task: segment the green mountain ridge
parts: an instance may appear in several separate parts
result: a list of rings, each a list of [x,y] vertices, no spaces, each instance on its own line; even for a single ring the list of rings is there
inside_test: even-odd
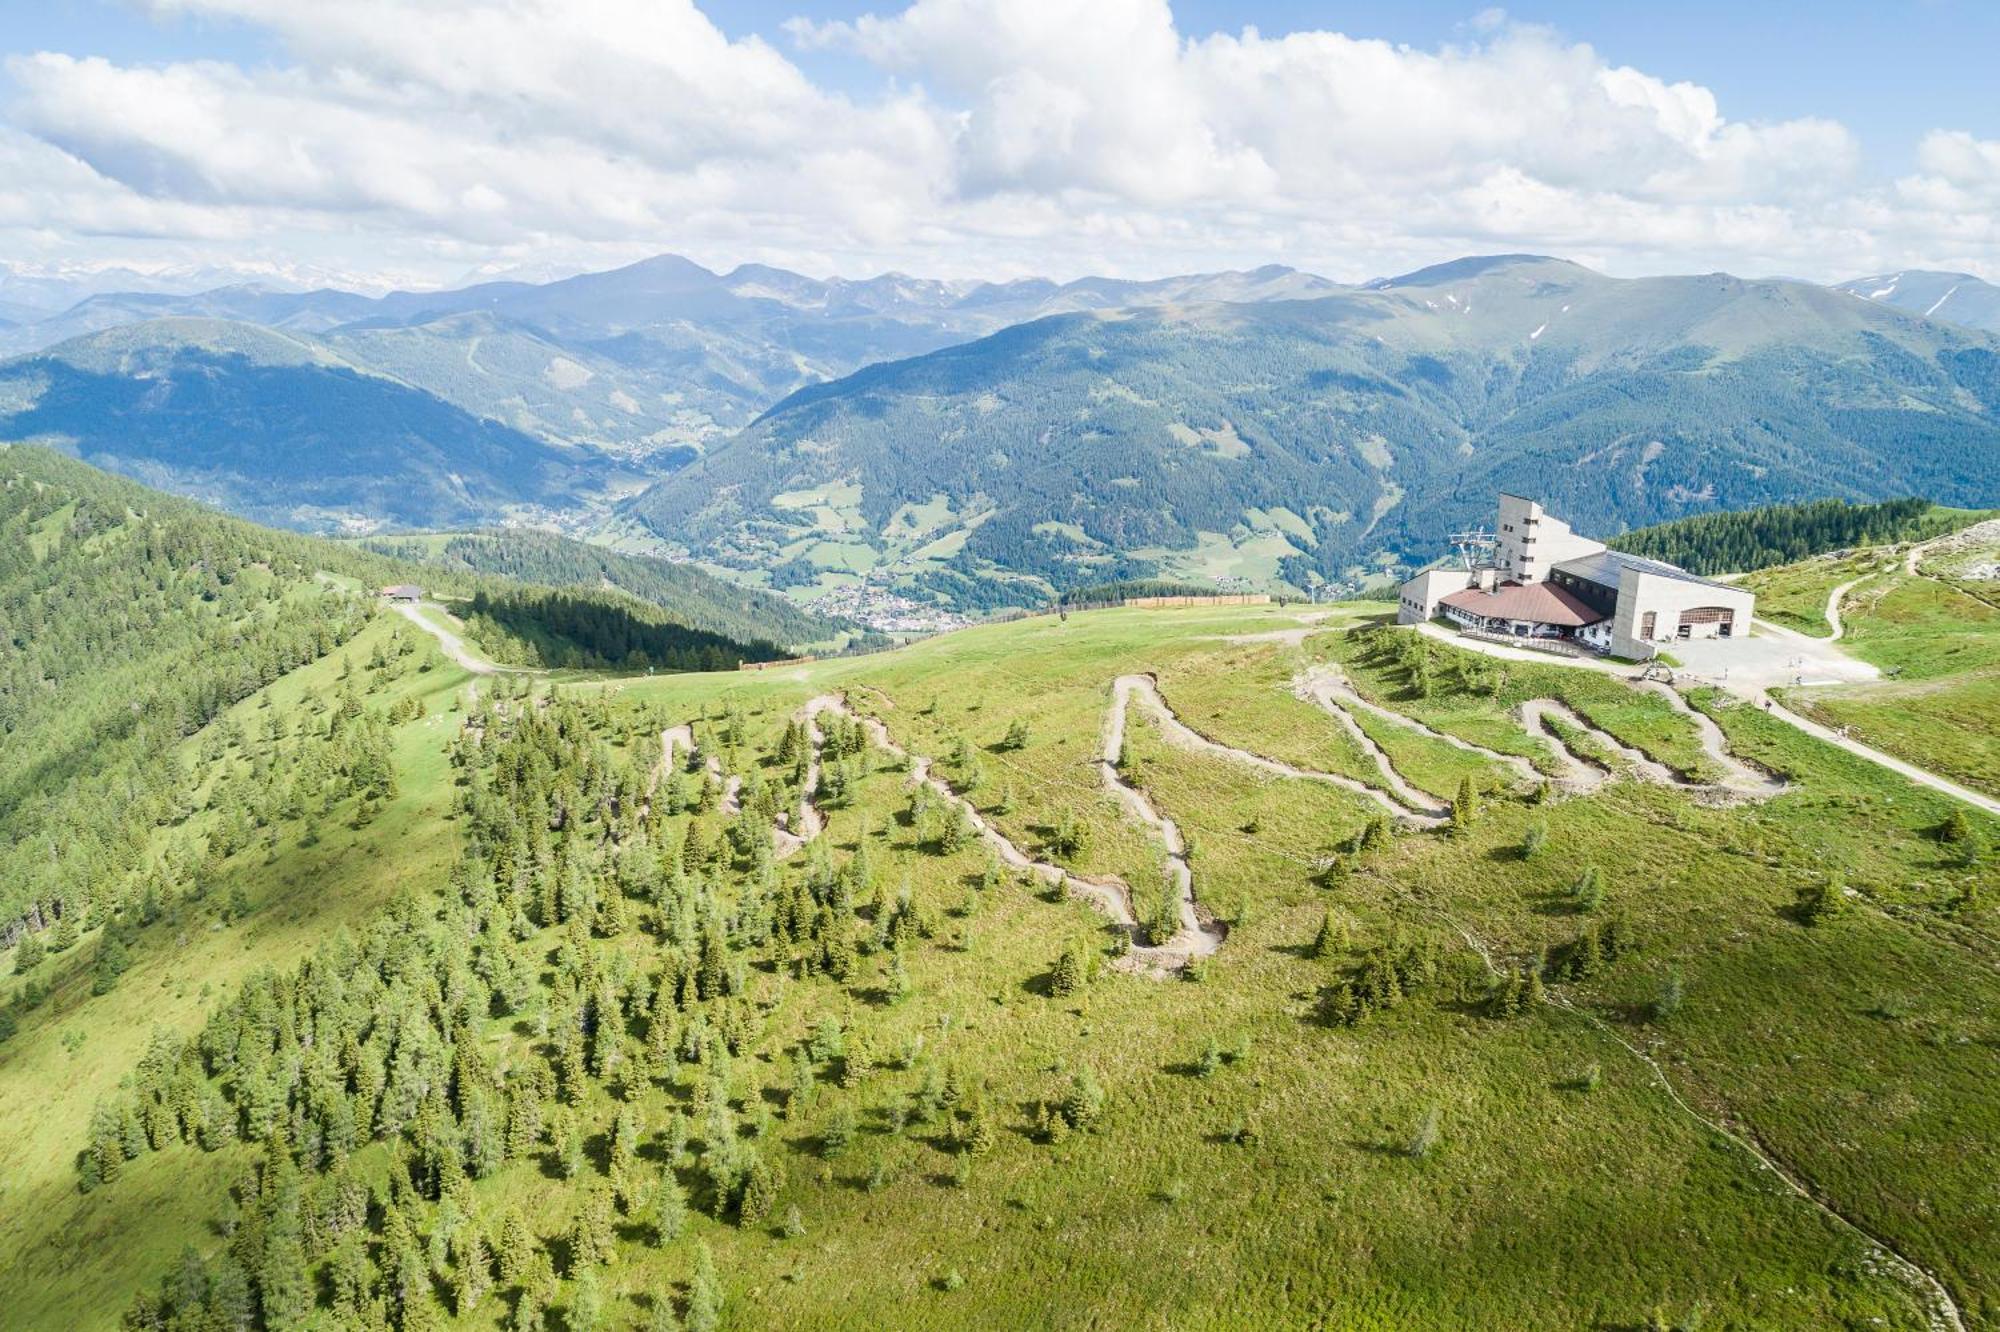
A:
[[[1456,262],[1318,300],[1175,306],[1055,317],[795,393],[725,445],[625,505],[625,515],[698,557],[747,571],[800,565],[823,582],[865,563],[959,597],[1040,598],[1047,588],[1127,576],[1230,577],[1304,587],[1431,554],[1455,525],[1488,519],[1495,490],[1538,493],[1583,530],[1606,533],[1710,510],[1833,494],[1862,500],[1923,491],[1951,504],[1987,500],[2000,454],[2000,341],[1805,284],[1705,277],[1617,280],[1560,260],[1504,256]],[[915,523],[925,545],[902,539]]]
[[[1902,272],[1854,279],[1834,285],[1835,289],[1927,318],[1955,323],[1989,332],[2000,332],[2000,287],[1967,273],[1908,269]]]
[[[583,503],[621,469],[595,450],[558,446],[478,416],[342,354],[311,337],[222,320],[163,320],[109,330],[0,365],[0,440],[43,442],[96,464],[268,523],[320,530],[479,523],[510,514],[562,511]]]
[[[832,641],[849,630],[849,625],[808,615],[780,596],[721,580],[694,567],[640,555],[624,554],[550,533],[521,529],[401,538],[368,538],[361,544],[377,553],[469,573],[494,575],[552,587],[609,587],[672,612],[682,623],[705,631],[744,640],[771,640],[795,648]]]

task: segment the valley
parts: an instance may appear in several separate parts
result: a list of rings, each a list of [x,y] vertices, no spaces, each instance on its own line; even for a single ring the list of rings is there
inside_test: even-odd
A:
[[[503,282],[382,296],[226,288],[191,296],[104,293],[4,334],[20,354],[0,364],[0,438],[33,441],[264,522],[318,532],[392,535],[473,528],[558,531],[624,554],[676,561],[885,633],[936,632],[1002,608],[1038,607],[1079,586],[1143,577],[1331,600],[1381,588],[1478,513],[1478,495],[1526,485],[1605,536],[1691,515],[1834,495],[1863,502],[1920,493],[1946,504],[1979,504],[2000,429],[2000,341],[1979,319],[1959,324],[1875,291],[1720,276],[1617,279],[1559,259],[1517,254],[1472,257],[1354,286],[1279,267],[1142,281],[958,283],[899,277],[821,280],[749,264],[720,274],[673,256],[549,283]]]

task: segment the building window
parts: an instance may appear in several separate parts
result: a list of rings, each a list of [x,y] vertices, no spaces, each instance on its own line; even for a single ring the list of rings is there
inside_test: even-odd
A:
[[[1652,611],[1646,611],[1642,617],[1640,638],[1648,640],[1654,639],[1657,619],[1657,613]]]
[[[1680,625],[1715,624],[1728,624],[1733,622],[1734,609],[1725,607],[1698,607],[1685,610],[1680,613]]]

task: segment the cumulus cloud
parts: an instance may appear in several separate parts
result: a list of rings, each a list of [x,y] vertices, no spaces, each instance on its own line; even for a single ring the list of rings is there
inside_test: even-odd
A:
[[[1978,250],[1956,209],[2000,198],[2000,145],[1942,132],[1921,144],[1917,173],[1884,189],[1867,184],[1855,138],[1833,119],[1733,120],[1709,89],[1605,62],[1592,48],[1486,10],[1462,29],[1468,40],[1427,51],[1331,32],[1182,34],[1165,0],[927,0],[842,23],[791,22],[774,40],[729,37],[689,0],[143,0],[162,20],[190,16],[256,25],[279,39],[287,59],[254,70],[212,61],[125,65],[82,53],[14,53],[0,164],[20,164],[22,185],[0,199],[0,229],[63,229],[339,247],[440,267],[486,253],[623,257],[663,249],[855,271],[891,266],[942,273],[1135,272],[1282,259],[1350,277],[1476,249],[1550,249],[1629,270],[1726,266],[1830,275],[1910,258],[1926,243]],[[824,87],[806,73],[830,49],[874,75]]]

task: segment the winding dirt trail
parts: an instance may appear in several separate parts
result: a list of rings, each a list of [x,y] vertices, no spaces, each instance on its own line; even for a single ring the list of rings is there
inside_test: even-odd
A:
[[[1524,783],[1538,783],[1544,775],[1524,756],[1504,753],[1434,729],[1417,719],[1368,700],[1353,689],[1335,667],[1321,664],[1310,666],[1294,680],[1294,689],[1297,696],[1316,703],[1329,712],[1353,722],[1352,712],[1360,711],[1465,752],[1477,755],[1511,769]]]
[[[1752,799],[1765,799],[1787,790],[1788,783],[1776,775],[1738,758],[1728,747],[1726,737],[1717,723],[1705,712],[1695,707],[1676,689],[1661,680],[1642,682],[1639,687],[1658,695],[1692,724],[1703,752],[1724,770],[1725,776],[1714,785],[1733,794]]]
[[[1683,781],[1678,773],[1588,721],[1570,706],[1558,700],[1543,698],[1524,701],[1514,713],[1531,734],[1546,737],[1581,789],[1593,789],[1617,773],[1605,771],[1594,756],[1574,750],[1549,723],[1553,719],[1582,734],[1641,780],[1669,786],[1693,785]]]
[[[1084,876],[1029,853],[986,820],[973,804],[932,771],[933,759],[912,753],[896,742],[879,719],[852,711],[843,699],[827,696],[817,701],[821,712],[835,711],[860,723],[876,746],[910,765],[910,784],[925,786],[963,815],[977,836],[1010,868],[1023,871],[1095,905],[1126,933],[1133,946],[1115,966],[1161,976],[1184,967],[1192,959],[1213,955],[1227,934],[1223,925],[1202,920],[1193,896],[1193,878],[1177,826],[1157,813],[1143,794],[1123,782],[1113,768],[1109,777],[1134,813],[1160,834],[1166,845],[1170,872],[1181,894],[1181,929],[1163,945],[1142,945],[1143,931],[1135,912],[1130,887],[1115,876]],[[1122,748],[1123,708],[1115,705],[1104,732],[1107,750],[1115,739]]]
[[[1449,809],[1405,783],[1381,757],[1389,789],[1372,785],[1348,776],[1306,769],[1214,741],[1182,723],[1161,695],[1153,678],[1145,675],[1124,675],[1114,679],[1111,718],[1118,723],[1119,749],[1107,749],[1106,760],[1114,763],[1122,749],[1123,720],[1130,699],[1136,698],[1153,716],[1168,742],[1178,748],[1225,759],[1286,778],[1313,781],[1338,787],[1372,801],[1394,819],[1420,827],[1434,827],[1449,817]],[[1404,791],[1408,792],[1407,805],[1399,802]]]
[[[1515,718],[1529,733],[1545,741],[1561,770],[1554,780],[1567,791],[1581,794],[1596,790],[1615,775],[1591,755],[1575,753],[1547,723],[1551,717],[1589,737],[1630,774],[1644,781],[1742,799],[1765,799],[1786,789],[1784,781],[1739,759],[1730,752],[1721,729],[1670,686],[1654,680],[1636,686],[1658,694],[1693,727],[1702,750],[1725,774],[1716,782],[1692,781],[1592,724],[1567,705],[1555,699],[1530,699],[1515,710]],[[1323,664],[1309,667],[1293,680],[1296,694],[1321,706],[1358,733],[1360,729],[1350,714],[1356,709],[1510,768],[1523,782],[1540,782],[1544,776],[1528,758],[1491,749],[1436,730],[1419,720],[1366,699],[1346,683],[1336,668]],[[1379,762],[1390,772],[1388,756],[1375,747]]]
[[[823,834],[824,819],[813,802],[819,785],[825,736],[816,722],[820,713],[841,708],[839,697],[832,695],[818,695],[808,701],[795,716],[807,727],[808,753],[801,798],[796,813],[796,827],[791,812],[781,813],[782,824],[774,830],[774,858],[781,860],[795,854]]]
[[[2000,815],[2000,800],[1974,791],[1937,774],[1877,750],[1812,721],[1776,703],[1756,676],[1747,675],[1736,678],[1710,681],[1722,689],[1756,703],[1770,715],[1862,759],[1893,771],[1913,782],[1993,814]],[[1414,625],[1414,631],[1461,649],[1508,660],[1519,660],[1566,669],[1591,669],[1632,682],[1635,674],[1626,668],[1604,661],[1532,654],[1452,634],[1433,624]],[[1759,619],[1756,624],[1759,631],[1802,645],[1824,645],[1827,641]],[[1844,656],[1840,659],[1852,666],[1860,663]]]
[[[683,724],[665,729],[661,735],[662,750],[661,769],[662,774],[672,771],[675,747],[691,753],[698,750],[691,724]],[[722,813],[733,816],[741,813],[740,793],[743,779],[734,773],[725,776],[720,757],[711,754],[705,761],[706,772],[723,780]]]
[[[1825,609],[1824,616],[1830,627],[1830,633],[1820,641],[1831,642],[1841,639],[1845,632],[1845,627],[1840,617],[1839,608],[1842,600],[1849,591],[1875,575],[1866,574],[1834,587],[1830,592]],[[1913,547],[1909,557],[1909,571],[1914,575],[1917,548]]]

